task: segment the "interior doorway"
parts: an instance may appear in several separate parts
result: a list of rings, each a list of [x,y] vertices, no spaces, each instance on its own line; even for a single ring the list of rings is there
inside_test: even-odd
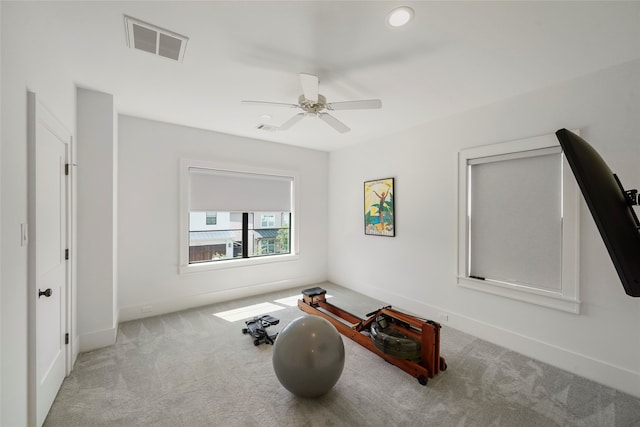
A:
[[[63,380],[70,371],[71,354],[69,345],[72,311],[71,290],[72,266],[70,256],[73,221],[71,203],[70,159],[72,144],[72,135],[52,113],[46,109],[33,92],[28,92],[28,154],[28,225],[23,232],[23,240],[28,246],[28,326],[29,424],[39,426],[43,424]]]

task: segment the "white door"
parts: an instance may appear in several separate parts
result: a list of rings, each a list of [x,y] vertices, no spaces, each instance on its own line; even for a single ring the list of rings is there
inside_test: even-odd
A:
[[[36,99],[35,94],[29,93],[29,128],[30,132],[29,173],[29,229],[31,234],[29,243],[30,305],[30,368],[32,379],[30,398],[31,417],[35,416],[35,424],[41,427],[66,374],[66,364],[67,352],[65,347],[66,321],[66,294],[68,286],[68,273],[66,252],[68,239],[67,192],[68,187],[65,172],[71,136]]]

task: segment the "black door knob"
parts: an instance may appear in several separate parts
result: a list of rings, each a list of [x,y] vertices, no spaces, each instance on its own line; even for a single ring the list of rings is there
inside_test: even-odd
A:
[[[49,288],[44,291],[43,291],[39,289],[39,290],[38,296],[39,298],[44,295],[46,297],[50,297],[52,294],[52,290],[53,289]]]

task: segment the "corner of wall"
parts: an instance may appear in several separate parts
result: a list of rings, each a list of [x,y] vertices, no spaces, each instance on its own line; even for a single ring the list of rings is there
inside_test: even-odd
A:
[[[114,343],[112,338],[117,330],[117,150],[117,116],[114,109],[113,95],[77,87],[77,151],[78,171],[77,194],[77,251],[78,255],[77,270],[77,308],[79,352],[85,351]],[[96,245],[96,240],[102,244]]]
[[[78,341],[78,350],[80,353],[94,350],[112,345],[116,343],[117,333],[117,323],[115,327],[80,335]]]
[[[2,98],[2,50],[2,43],[1,30],[0,32],[0,101]],[[2,361],[2,341],[3,343],[2,334],[2,307],[0,303],[0,366],[3,366]],[[3,384],[2,379],[2,371],[0,368],[0,402],[3,402],[2,395]],[[2,112],[1,101],[0,104],[0,140],[2,140]],[[0,1],[0,27],[1,29],[2,13],[2,4]],[[0,301],[2,300],[1,296],[2,292],[2,279],[0,275]],[[2,404],[0,404],[0,424],[2,424]],[[2,202],[0,198],[0,224],[1,223]],[[2,253],[0,247],[0,266],[2,262]],[[0,225],[0,241],[2,239],[2,229]],[[2,183],[2,177],[0,173],[0,188]],[[2,158],[0,149],[0,163],[1,165]]]
[[[112,304],[113,326],[117,332],[119,320],[118,293],[118,289],[119,285],[118,280],[119,275],[118,270],[118,171],[118,147],[119,143],[118,124],[119,116],[115,108],[113,97],[111,98],[112,110],[113,138],[113,196],[112,200],[113,204],[113,249],[112,254],[113,258],[113,295]]]

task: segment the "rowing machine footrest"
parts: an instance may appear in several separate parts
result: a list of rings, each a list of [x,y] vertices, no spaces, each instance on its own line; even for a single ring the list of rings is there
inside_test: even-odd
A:
[[[309,297],[314,297],[320,295],[326,294],[326,290],[319,287],[312,287],[314,288],[309,288],[302,291],[302,294]]]

